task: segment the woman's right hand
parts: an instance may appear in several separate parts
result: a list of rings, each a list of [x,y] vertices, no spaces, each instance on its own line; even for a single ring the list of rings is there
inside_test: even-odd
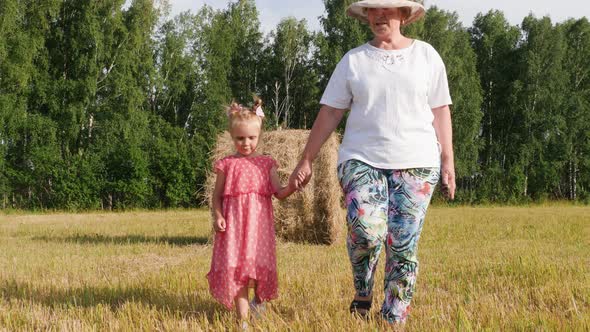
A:
[[[222,217],[217,217],[215,220],[214,224],[214,228],[216,232],[224,232],[226,228],[226,222],[224,218]]]
[[[300,160],[300,161],[296,167],[293,171],[289,178],[289,185],[294,186],[298,190],[302,190],[307,184],[310,180],[312,175],[312,164],[310,160],[304,158]]]

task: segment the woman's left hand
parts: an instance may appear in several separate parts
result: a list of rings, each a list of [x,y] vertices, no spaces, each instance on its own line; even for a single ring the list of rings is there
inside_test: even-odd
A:
[[[455,180],[454,156],[452,138],[452,127],[450,109],[448,105],[446,105],[432,109],[434,117],[433,124],[437,138],[441,146],[441,178],[443,194],[449,199],[453,200],[454,198],[456,186]]]
[[[455,173],[454,166],[443,163],[441,167],[441,172],[442,192],[448,199],[452,200],[454,199],[456,186],[455,179]]]

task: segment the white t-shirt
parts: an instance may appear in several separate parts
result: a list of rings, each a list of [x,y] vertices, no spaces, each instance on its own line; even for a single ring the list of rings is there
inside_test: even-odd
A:
[[[346,125],[345,132],[339,152],[338,164],[350,159],[360,160],[376,168],[389,169],[402,169],[422,167],[440,167],[440,149],[432,122],[434,117],[431,109],[452,103],[449,91],[445,66],[440,56],[432,46],[425,42],[414,40],[409,47],[399,50],[383,50],[367,43],[348,52],[337,65],[323,94],[320,103],[334,108],[351,110]]]

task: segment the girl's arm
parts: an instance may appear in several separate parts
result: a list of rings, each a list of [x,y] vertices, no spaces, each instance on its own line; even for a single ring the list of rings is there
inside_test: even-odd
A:
[[[455,189],[456,186],[455,179],[454,156],[452,138],[452,126],[450,110],[448,105],[432,109],[434,116],[433,124],[436,134],[438,140],[441,145],[441,177],[443,193],[450,199],[454,199]]]
[[[292,193],[296,191],[296,187],[291,182],[285,187],[282,186],[278,175],[276,166],[273,166],[270,172],[271,182],[272,186],[276,189],[276,191],[274,195],[277,199],[283,199],[291,195]]]
[[[225,174],[221,171],[217,171],[216,181],[213,193],[212,202],[213,207],[214,229],[219,232],[224,232],[226,227],[226,223],[225,219],[223,215],[223,193],[225,182]]]

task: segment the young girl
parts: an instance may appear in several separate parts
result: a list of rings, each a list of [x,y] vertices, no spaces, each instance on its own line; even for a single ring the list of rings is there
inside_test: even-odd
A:
[[[230,310],[235,304],[237,315],[245,324],[250,306],[253,311],[260,313],[264,308],[262,303],[277,297],[277,280],[274,225],[271,195],[281,199],[286,198],[296,190],[294,186],[282,187],[277,174],[277,163],[272,157],[258,153],[256,149],[259,142],[264,114],[261,108],[261,100],[258,99],[250,110],[234,103],[228,108],[229,130],[235,147],[236,153],[215,162],[214,169],[217,175],[213,196],[213,205],[215,236],[211,268],[207,276],[212,296]],[[249,305],[248,301],[249,286],[255,288],[255,297]]]

